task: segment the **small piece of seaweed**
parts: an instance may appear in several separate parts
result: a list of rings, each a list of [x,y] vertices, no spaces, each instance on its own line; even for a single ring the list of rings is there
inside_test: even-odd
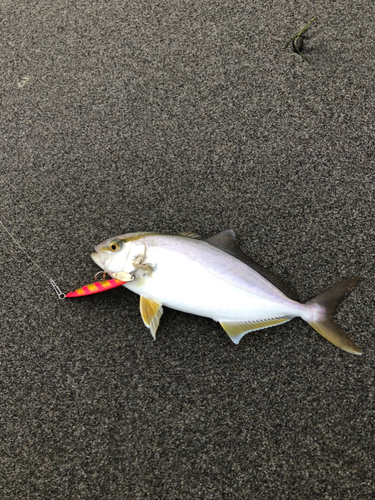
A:
[[[310,63],[311,63],[311,61],[301,53],[303,42],[303,36],[302,38],[303,33],[307,30],[311,23],[314,21],[315,17],[313,17],[304,27],[301,31],[292,37],[286,44],[284,48],[286,48],[291,42],[295,51],[305,60]]]

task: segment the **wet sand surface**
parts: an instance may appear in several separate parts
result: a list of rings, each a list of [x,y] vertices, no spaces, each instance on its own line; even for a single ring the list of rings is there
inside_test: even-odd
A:
[[[365,352],[360,358],[336,349],[299,318],[280,326],[249,334],[235,347],[217,322],[165,309],[155,343],[141,321],[138,296],[122,288],[85,298],[59,301],[42,272],[29,261],[5,232],[0,230],[1,293],[0,378],[0,497],[6,499],[369,499],[375,494],[374,419],[374,106],[375,50],[372,7],[366,2],[269,2],[201,1],[13,2],[0,2],[0,142],[0,219],[37,263],[66,292],[93,281],[98,268],[90,258],[94,246],[106,238],[132,231],[198,232],[204,239],[231,227],[245,253],[280,276],[304,302],[345,277],[360,276],[364,279],[341,305],[336,319]],[[303,52],[311,64],[283,45],[313,17],[317,16],[305,35]]]

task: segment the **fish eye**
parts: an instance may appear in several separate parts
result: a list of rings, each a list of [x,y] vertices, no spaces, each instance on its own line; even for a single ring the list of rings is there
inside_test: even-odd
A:
[[[109,246],[109,250],[113,252],[118,251],[121,246],[121,242],[117,240],[114,240],[110,242]]]

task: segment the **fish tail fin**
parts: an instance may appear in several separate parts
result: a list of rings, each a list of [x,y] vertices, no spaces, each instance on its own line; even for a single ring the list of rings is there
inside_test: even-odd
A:
[[[361,355],[362,351],[350,338],[346,332],[338,325],[334,319],[334,315],[337,307],[347,293],[355,287],[361,279],[357,277],[353,277],[342,281],[338,283],[308,302],[306,305],[315,306],[319,306],[321,311],[319,319],[308,322],[317,332],[333,344],[343,350],[356,355]]]

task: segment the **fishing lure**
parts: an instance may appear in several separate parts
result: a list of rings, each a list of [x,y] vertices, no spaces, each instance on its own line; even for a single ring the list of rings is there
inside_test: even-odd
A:
[[[86,285],[80,288],[66,294],[66,298],[72,298],[85,296],[94,294],[118,287],[126,283],[126,281],[122,281],[117,279],[111,279],[107,280],[100,281]]]

